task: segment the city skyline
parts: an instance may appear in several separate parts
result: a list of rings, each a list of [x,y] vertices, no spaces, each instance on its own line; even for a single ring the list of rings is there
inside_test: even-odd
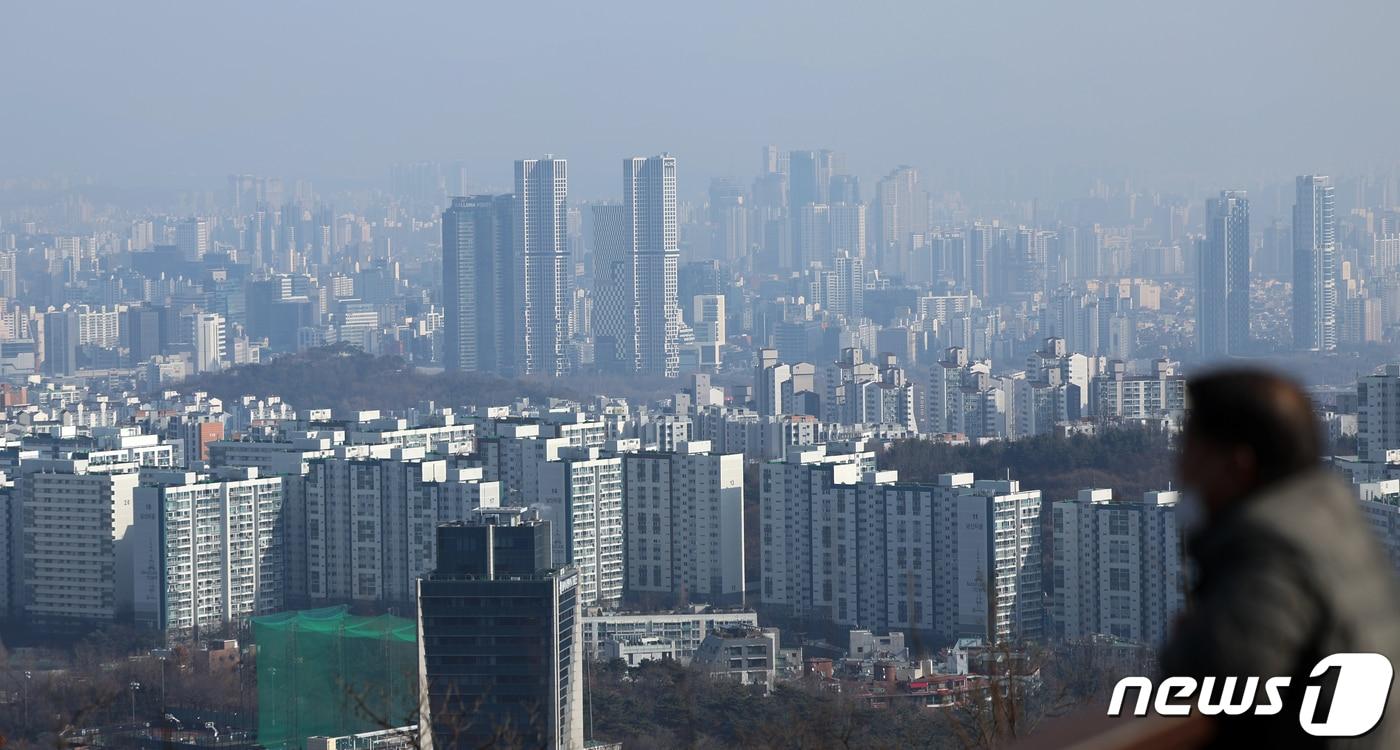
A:
[[[999,746],[1098,728],[1108,689],[1126,675],[1281,674],[1307,679],[1321,653],[1399,659],[1400,475],[1400,137],[1400,99],[1383,95],[1399,60],[1396,2],[967,3],[581,3],[194,5],[145,0],[80,9],[31,3],[5,11],[0,169],[0,746],[31,750],[74,743],[119,750],[171,743],[270,750],[707,747]],[[1233,728],[1201,698],[1202,722]],[[1120,724],[1088,744],[1123,745]]]

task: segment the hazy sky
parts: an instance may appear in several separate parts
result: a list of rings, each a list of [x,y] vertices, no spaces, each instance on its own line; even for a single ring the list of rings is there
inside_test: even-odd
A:
[[[476,187],[506,185],[512,159],[551,152],[570,159],[572,193],[581,199],[619,194],[621,157],[670,151],[681,159],[682,193],[699,193],[713,175],[753,176],[762,144],[842,150],[855,173],[871,177],[905,161],[934,174],[942,170],[1089,167],[1229,184],[1302,172],[1347,172],[1400,162],[1399,2],[1257,1],[919,2],[525,2],[133,2],[9,2],[0,13],[0,177],[69,174],[131,184],[213,181],[235,171],[287,177],[382,176],[395,161],[465,159]]]

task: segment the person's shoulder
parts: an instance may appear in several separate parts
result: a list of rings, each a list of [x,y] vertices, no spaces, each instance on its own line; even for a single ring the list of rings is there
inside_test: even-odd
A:
[[[1230,536],[1236,555],[1298,560],[1309,574],[1324,574],[1327,567],[1338,567],[1352,570],[1373,564],[1388,566],[1388,561],[1374,542],[1374,534],[1350,486],[1330,470],[1318,469],[1283,482],[1266,490],[1240,514]]]
[[[1240,516],[1240,520],[1246,525],[1276,530],[1288,537],[1298,533],[1313,535],[1339,525],[1348,525],[1363,521],[1352,492],[1345,482],[1331,470],[1319,468],[1280,482],[1261,491]]]

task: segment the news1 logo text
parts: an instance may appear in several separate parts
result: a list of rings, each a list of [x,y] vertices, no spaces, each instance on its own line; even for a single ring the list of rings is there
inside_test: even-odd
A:
[[[1298,719],[1302,728],[1310,735],[1321,737],[1356,737],[1371,731],[1382,719],[1393,680],[1393,669],[1388,657],[1375,653],[1337,653],[1325,657],[1314,666],[1305,685]],[[1133,716],[1146,716],[1150,711],[1163,716],[1187,716],[1194,709],[1205,716],[1272,715],[1280,713],[1285,705],[1283,695],[1292,685],[1289,676],[1203,677],[1171,676],[1154,685],[1148,677],[1130,676],[1122,679],[1115,685],[1108,711],[1109,716],[1121,716],[1129,691],[1136,689],[1136,700],[1132,707]],[[1333,687],[1329,699],[1322,706],[1323,686],[1329,682]]]

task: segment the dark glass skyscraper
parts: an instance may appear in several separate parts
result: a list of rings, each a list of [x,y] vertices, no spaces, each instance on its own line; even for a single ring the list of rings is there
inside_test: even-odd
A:
[[[47,374],[58,376],[72,375],[78,371],[78,350],[80,335],[79,313],[75,310],[61,310],[44,313],[44,369]]]
[[[1199,352],[1205,356],[1237,355],[1243,353],[1249,341],[1249,275],[1250,265],[1249,204],[1244,191],[1222,191],[1219,197],[1207,201],[1206,234],[1198,254],[1197,334]]]
[[[455,750],[481,747],[582,748],[581,655],[576,650],[577,622],[577,574],[572,567],[553,568],[548,522],[537,520],[520,509],[481,510],[472,520],[438,527],[437,570],[417,584],[420,655],[420,691],[427,714],[419,725],[431,728],[433,750]]]
[[[452,198],[452,204],[442,215],[444,338],[443,362],[450,369],[494,373],[508,372],[514,364],[514,271],[512,234],[514,201],[511,195],[478,195]]]

